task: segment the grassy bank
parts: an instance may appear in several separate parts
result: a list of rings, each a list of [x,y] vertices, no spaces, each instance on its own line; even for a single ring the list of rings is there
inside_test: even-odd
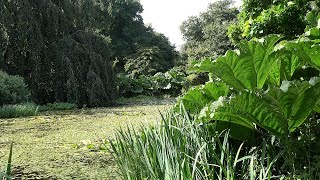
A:
[[[8,105],[4,105],[0,107],[0,119],[9,118],[14,118],[23,117],[34,116],[37,114],[38,110],[38,106],[32,103],[26,103],[26,104]]]
[[[116,166],[112,156],[105,151],[96,151],[100,144],[107,138],[113,138],[115,132],[117,128],[129,126],[138,127],[144,124],[151,124],[156,122],[160,117],[158,111],[168,108],[172,105],[172,100],[165,100],[151,99],[142,104],[137,101],[122,101],[121,104],[126,104],[111,108],[90,109],[58,112],[46,112],[38,116],[25,118],[7,119],[0,120],[0,166],[5,164],[11,140],[14,140],[13,159],[13,170],[17,177],[33,177],[55,179],[68,178],[85,179],[117,179],[115,172]]]

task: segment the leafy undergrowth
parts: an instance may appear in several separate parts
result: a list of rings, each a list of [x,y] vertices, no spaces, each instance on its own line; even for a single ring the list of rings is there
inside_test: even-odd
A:
[[[0,120],[0,166],[5,164],[9,150],[10,142],[14,140],[13,159],[13,172],[16,179],[36,178],[41,179],[67,179],[71,178],[78,179],[118,179],[116,172],[117,168],[113,158],[107,151],[97,151],[97,149],[104,149],[104,146],[100,146],[105,140],[114,136],[116,129],[128,126],[139,127],[144,124],[149,124],[156,123],[156,120],[161,118],[158,111],[168,109],[173,103],[172,99],[158,100],[160,99],[145,99],[145,101],[137,101],[131,99],[128,101],[122,100],[120,104],[127,104],[111,108],[81,109],[83,110],[47,112],[38,116],[25,118],[9,119]]]

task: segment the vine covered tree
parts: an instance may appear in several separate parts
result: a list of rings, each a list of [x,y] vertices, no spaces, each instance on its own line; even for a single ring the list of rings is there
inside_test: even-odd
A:
[[[236,43],[240,42],[241,39],[251,39],[255,37],[262,37],[271,34],[281,34],[285,36],[285,38],[291,40],[304,33],[307,22],[305,19],[307,13],[320,5],[319,1],[309,0],[266,0],[262,1],[258,0],[244,0],[241,13],[239,15],[239,19],[238,24],[232,25],[229,29],[229,37]]]

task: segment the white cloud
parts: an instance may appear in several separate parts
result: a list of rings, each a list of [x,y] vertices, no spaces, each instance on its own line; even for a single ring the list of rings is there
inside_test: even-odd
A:
[[[140,0],[141,4],[143,5],[144,11],[142,15],[146,24],[151,24],[156,31],[164,34],[168,37],[170,41],[178,47],[183,44],[183,40],[179,28],[183,21],[188,19],[189,16],[197,15],[206,9],[209,3],[215,2],[217,0]],[[239,6],[241,2],[237,0],[236,5]]]

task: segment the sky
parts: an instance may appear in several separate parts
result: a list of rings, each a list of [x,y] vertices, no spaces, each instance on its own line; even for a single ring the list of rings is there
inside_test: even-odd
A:
[[[151,25],[156,31],[162,33],[169,38],[170,42],[175,45],[178,49],[184,42],[181,34],[179,28],[183,21],[188,19],[189,16],[197,15],[201,12],[205,11],[209,3],[215,2],[217,0],[140,0],[141,4],[143,5],[144,11],[142,14],[145,24]],[[240,6],[242,0],[236,0],[236,6]]]

